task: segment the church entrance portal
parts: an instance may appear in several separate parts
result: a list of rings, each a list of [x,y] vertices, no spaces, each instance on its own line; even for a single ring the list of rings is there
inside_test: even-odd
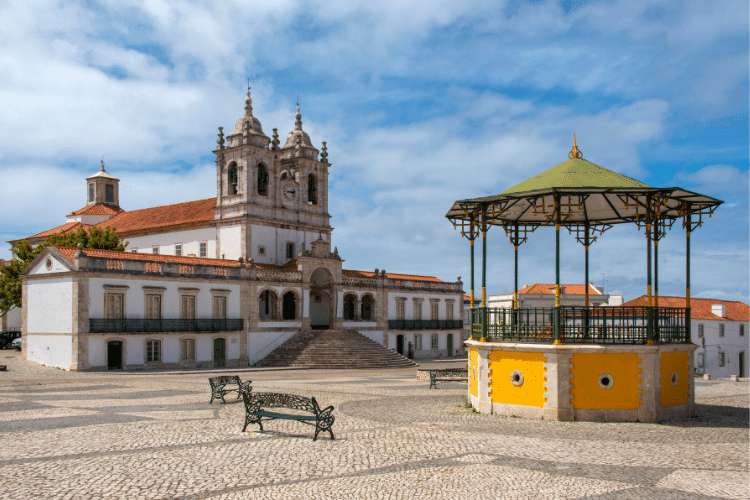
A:
[[[310,298],[310,320],[311,328],[316,329],[326,329],[330,327],[330,322],[332,315],[332,307],[333,301],[331,300],[332,288],[332,282],[330,273],[326,269],[320,268],[314,271],[311,277]]]

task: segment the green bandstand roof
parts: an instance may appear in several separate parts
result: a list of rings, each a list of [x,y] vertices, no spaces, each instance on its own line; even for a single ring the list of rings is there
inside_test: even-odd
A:
[[[723,202],[714,198],[677,187],[661,188],[652,187],[631,178],[604,168],[582,158],[575,144],[569,159],[496,195],[456,201],[445,216],[455,224],[472,221],[477,222],[481,217],[490,225],[511,226],[515,225],[530,226],[554,225],[557,220],[554,209],[556,199],[559,204],[559,223],[566,226],[579,225],[602,225],[645,221],[647,214],[660,219],[675,219],[693,213],[711,212]]]

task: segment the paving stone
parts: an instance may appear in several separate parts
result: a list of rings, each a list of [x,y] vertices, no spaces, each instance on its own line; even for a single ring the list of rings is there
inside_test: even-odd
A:
[[[427,381],[415,381],[415,370],[235,370],[196,372],[104,372],[70,373],[27,363],[14,354],[4,360],[10,371],[0,373],[0,499],[292,499],[585,499],[653,499],[657,500],[748,499],[749,495],[748,382],[712,381],[696,383],[697,418],[659,424],[542,421],[477,414],[465,406],[466,387],[461,384],[445,384],[431,391]],[[233,372],[252,382],[253,390],[315,396],[322,406],[334,405],[336,441],[322,435],[313,443],[311,427],[285,420],[264,423],[264,433],[251,426],[243,434],[244,407],[241,401],[209,405],[208,377]]]

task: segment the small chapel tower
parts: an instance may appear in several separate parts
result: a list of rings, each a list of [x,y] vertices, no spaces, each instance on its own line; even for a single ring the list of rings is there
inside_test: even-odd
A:
[[[87,179],[87,202],[86,206],[90,206],[103,204],[119,210],[119,180],[105,171],[104,161],[102,159],[101,166],[101,170]]]

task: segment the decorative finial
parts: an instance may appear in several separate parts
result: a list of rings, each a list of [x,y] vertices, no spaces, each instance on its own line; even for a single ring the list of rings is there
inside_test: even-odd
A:
[[[299,106],[297,106],[295,117],[296,118],[295,125],[295,130],[302,130],[302,123],[301,119],[302,117]]]
[[[101,166],[101,171],[104,172],[105,172],[105,165],[103,160],[103,156],[102,155]]]
[[[321,157],[321,163],[323,163],[327,164],[328,163],[328,159],[327,144],[324,140],[322,144]]]
[[[301,146],[301,142],[302,140],[301,135],[297,135],[296,137],[295,156],[299,157],[300,156]]]
[[[221,150],[225,149],[224,142],[225,144],[224,138],[223,127],[218,127],[219,132],[218,133],[217,143],[218,145],[218,149]]]
[[[582,153],[577,147],[576,140],[576,136],[574,132],[574,144],[572,149],[569,153],[569,159],[578,158],[582,158]]]
[[[251,117],[252,117],[252,102],[250,90],[249,79],[248,81],[248,87],[247,96],[245,100],[245,115]]]
[[[278,130],[277,128],[273,128],[273,139],[271,145],[271,149],[275,151],[279,149],[280,140],[279,139]]]
[[[243,135],[246,139],[249,135],[251,126],[249,120],[245,120],[243,126]]]

